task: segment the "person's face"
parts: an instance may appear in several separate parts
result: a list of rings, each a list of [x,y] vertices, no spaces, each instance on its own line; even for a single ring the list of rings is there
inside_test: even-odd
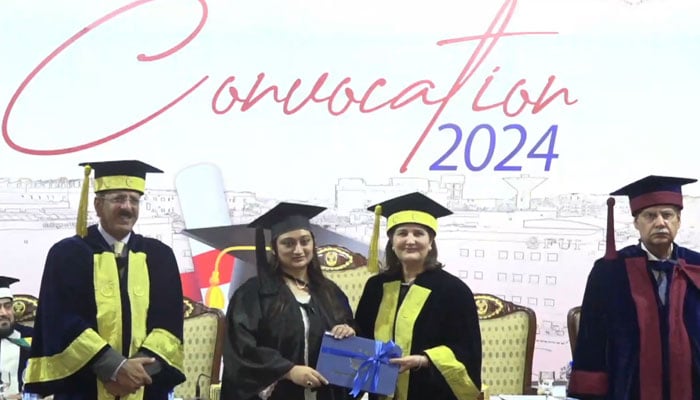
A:
[[[10,335],[14,329],[14,325],[15,319],[13,311],[13,303],[12,299],[8,298],[0,298],[0,338],[4,338]]]
[[[639,231],[641,241],[648,247],[652,247],[657,248],[666,246],[670,246],[675,238],[680,226],[680,210],[676,207],[668,205],[663,205],[659,206],[654,206],[644,209],[635,217],[634,224],[635,228]]]
[[[94,203],[95,210],[105,231],[118,240],[123,239],[132,229],[138,218],[141,194],[137,192],[128,190],[116,190],[98,194],[95,198]]]
[[[289,268],[294,269],[307,267],[311,261],[314,254],[314,241],[310,231],[303,229],[282,233],[276,240],[276,254],[280,264],[284,268]]]
[[[429,252],[432,248],[432,240],[427,229],[423,226],[418,224],[405,224],[397,227],[394,232],[391,238],[392,242],[392,247],[400,262],[405,263],[409,263],[424,262]]]

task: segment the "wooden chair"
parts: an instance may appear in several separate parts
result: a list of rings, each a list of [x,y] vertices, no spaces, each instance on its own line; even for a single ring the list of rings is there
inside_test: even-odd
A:
[[[515,395],[534,394],[531,386],[532,378],[532,365],[534,352],[536,331],[536,315],[532,309],[514,304],[489,294],[474,294],[480,323],[483,356],[482,363],[482,382],[490,395],[509,394]]]
[[[220,369],[222,360],[223,345],[225,329],[225,316],[221,310],[207,307],[203,304],[192,300],[188,298],[184,298],[183,306],[184,318],[184,365],[187,381],[175,387],[175,397],[186,398],[195,398],[197,385],[200,387],[200,397],[204,399],[210,398],[210,393],[215,392],[219,384]]]
[[[367,270],[367,258],[358,253],[354,253],[345,247],[334,245],[326,245],[318,248],[317,250],[322,271],[326,277],[336,283],[348,297],[352,311],[354,313],[365,286],[367,279],[373,275]]]
[[[569,310],[567,317],[567,324],[568,332],[570,343],[572,358],[575,351],[576,344],[580,322],[581,306],[576,306]]]
[[[13,296],[13,309],[16,322],[23,325],[33,327],[36,315],[36,312],[38,304],[38,300],[35,296],[27,294],[17,294]]]

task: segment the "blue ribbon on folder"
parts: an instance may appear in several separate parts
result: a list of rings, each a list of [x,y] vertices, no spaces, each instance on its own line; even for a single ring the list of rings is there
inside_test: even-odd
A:
[[[350,395],[357,396],[368,381],[372,377],[371,392],[376,391],[379,380],[379,370],[380,364],[390,365],[389,359],[400,357],[402,353],[401,349],[392,340],[384,343],[375,341],[375,354],[371,356],[363,353],[323,346],[321,352],[343,357],[349,357],[363,360],[356,372],[353,382],[353,386]]]

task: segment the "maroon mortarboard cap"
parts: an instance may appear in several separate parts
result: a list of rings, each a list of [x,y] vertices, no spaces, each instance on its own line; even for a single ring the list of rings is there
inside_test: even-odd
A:
[[[642,209],[653,206],[662,205],[673,205],[683,209],[683,201],[681,187],[686,184],[697,182],[697,179],[693,179],[676,177],[670,177],[650,175],[625,186],[609,194],[615,196],[628,196],[630,203],[630,207],[632,215],[637,215]]]
[[[686,184],[697,182],[697,179],[651,175],[627,185],[611,193],[612,196],[628,196],[630,203],[631,214],[635,216],[644,209],[648,207],[662,205],[672,205],[683,209],[683,200],[681,187]],[[617,256],[615,245],[614,224],[613,209],[615,202],[614,198],[608,198],[607,203],[606,251],[605,259],[615,259]]]

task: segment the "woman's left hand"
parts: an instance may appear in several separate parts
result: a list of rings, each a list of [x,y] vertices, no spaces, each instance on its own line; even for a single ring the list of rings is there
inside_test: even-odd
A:
[[[430,362],[427,356],[423,355],[411,355],[402,357],[390,359],[389,362],[393,364],[397,364],[400,366],[399,373],[401,373],[409,369],[416,369],[429,366]]]
[[[348,337],[353,336],[355,335],[355,331],[352,327],[347,324],[338,324],[340,325],[336,325],[331,329],[331,333],[335,339],[340,339]]]

